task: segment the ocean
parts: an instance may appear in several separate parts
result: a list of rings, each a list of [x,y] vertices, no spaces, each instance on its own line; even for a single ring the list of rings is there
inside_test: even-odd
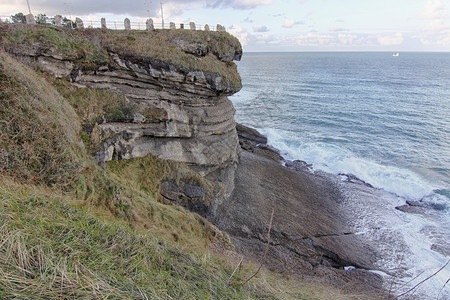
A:
[[[410,294],[431,299],[450,299],[450,293],[450,264],[438,271],[450,260],[450,53],[402,53],[398,56],[385,52],[291,52],[287,53],[245,53],[241,61],[237,63],[243,84],[242,90],[230,98],[236,109],[236,121],[255,128],[268,137],[268,143],[280,150],[283,157],[290,160],[298,159],[313,164],[313,171],[324,171],[344,178],[343,174],[352,174],[375,188],[370,191],[343,191],[348,195],[346,203],[352,224],[361,234],[378,245],[380,254],[379,269],[374,271],[384,275],[398,295],[419,284]],[[396,210],[396,206],[405,204],[408,199],[426,207],[421,213],[407,213]],[[342,186],[344,190],[352,187]]]

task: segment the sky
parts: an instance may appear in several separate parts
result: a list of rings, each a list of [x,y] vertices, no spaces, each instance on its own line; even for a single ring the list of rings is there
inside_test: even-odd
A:
[[[145,22],[145,18],[152,17],[155,23],[161,23],[161,2],[166,26],[170,22],[187,24],[192,21],[197,24],[224,25],[226,30],[237,37],[247,52],[298,51],[433,51],[450,52],[450,0],[190,0],[28,0],[33,14],[44,13],[49,16],[60,14],[66,16],[79,17],[85,20],[99,20],[104,17],[109,21],[115,20],[123,23],[123,19],[127,17],[133,22]],[[0,16],[3,17],[20,12],[28,13],[27,0],[0,0]]]

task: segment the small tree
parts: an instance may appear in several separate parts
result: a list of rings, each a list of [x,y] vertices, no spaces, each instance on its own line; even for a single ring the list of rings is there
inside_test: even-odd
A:
[[[76,27],[76,23],[73,21],[64,16],[62,19],[62,23],[63,27],[70,28],[74,28]]]
[[[42,25],[46,25],[49,20],[49,18],[45,15],[47,14],[39,14],[37,15],[36,16],[36,23]]]
[[[26,17],[23,13],[19,12],[21,13],[16,13],[15,15],[11,15],[11,22],[14,23],[26,23]]]

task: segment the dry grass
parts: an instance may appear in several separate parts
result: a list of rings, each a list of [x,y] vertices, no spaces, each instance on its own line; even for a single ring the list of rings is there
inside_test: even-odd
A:
[[[21,180],[32,183],[63,186],[68,188],[73,186],[77,180],[78,169],[80,162],[80,147],[78,141],[80,125],[77,117],[71,106],[55,91],[47,86],[46,81],[38,77],[28,69],[23,67],[4,53],[0,53],[0,168],[0,172]]]

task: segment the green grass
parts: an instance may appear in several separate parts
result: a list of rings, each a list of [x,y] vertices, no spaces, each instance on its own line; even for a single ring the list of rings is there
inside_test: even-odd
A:
[[[62,199],[47,196],[25,189],[13,191],[0,187],[0,239],[2,246],[0,250],[0,297],[39,298],[76,298],[80,297],[93,298],[140,298],[144,295],[153,299],[167,299],[166,295],[178,299],[206,299],[210,297],[216,299],[241,298],[253,292],[227,287],[228,271],[214,272],[222,267],[210,260],[190,254],[185,254],[150,235],[137,232],[128,226],[116,221],[109,222],[83,210],[75,208]]]
[[[16,184],[3,176],[0,187],[0,298],[35,299],[228,299],[355,299],[359,297],[340,294],[338,290],[317,284],[307,284],[296,281],[290,281],[263,271],[245,285],[241,285],[257,268],[253,265],[247,263],[229,280],[238,260],[234,256],[219,255],[205,251],[191,251],[180,243],[171,243],[156,237],[147,230],[137,229],[122,221],[104,217],[74,204],[72,199],[40,187]]]
[[[71,106],[53,89],[48,89],[46,81],[38,77],[34,73],[18,64],[5,54],[0,53],[0,168],[0,172],[26,182],[71,188],[77,180],[80,163],[81,150],[78,141],[78,135],[79,123],[76,115]]]

